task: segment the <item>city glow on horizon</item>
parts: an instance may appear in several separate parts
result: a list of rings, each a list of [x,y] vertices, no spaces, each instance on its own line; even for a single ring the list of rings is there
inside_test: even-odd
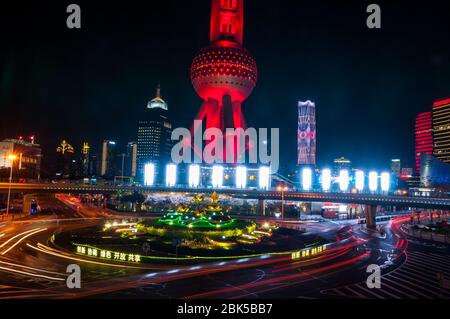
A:
[[[244,166],[238,166],[236,169],[236,188],[240,188],[242,189],[246,188],[247,180],[247,168]]]
[[[378,173],[374,171],[373,171],[369,173],[369,190],[372,192],[376,192],[378,188]]]
[[[349,174],[348,170],[341,170],[339,173],[339,186],[341,191],[347,191],[349,186]]]
[[[155,172],[155,165],[152,163],[147,163],[149,164],[145,164],[144,171],[144,182],[145,186],[153,186],[154,182]]]
[[[322,172],[322,190],[326,192],[330,190],[331,188],[331,170],[329,169],[323,169]]]
[[[166,167],[166,185],[167,187],[171,187],[175,186],[176,183],[177,167],[175,164],[168,164]]]
[[[311,168],[304,168],[302,171],[302,189],[305,191],[310,191],[312,187],[312,172]]]
[[[270,167],[265,166],[261,166],[259,170],[259,188],[263,190],[268,190],[270,187]]]
[[[224,174],[223,175],[224,170],[223,166],[215,165],[212,169],[212,184],[213,188],[219,188],[223,186],[223,182]]]
[[[200,166],[198,165],[190,165],[189,168],[189,187],[193,187],[195,188],[199,186],[200,184]]]
[[[359,191],[363,191],[364,189],[365,180],[364,171],[358,170],[355,174],[355,186],[358,192]]]
[[[382,192],[388,192],[390,188],[390,174],[386,172],[383,172],[381,175],[381,188]]]

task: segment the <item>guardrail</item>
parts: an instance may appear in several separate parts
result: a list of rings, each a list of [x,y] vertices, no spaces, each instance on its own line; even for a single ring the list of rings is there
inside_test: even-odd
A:
[[[436,233],[432,231],[426,231],[409,227],[405,225],[402,225],[401,230],[410,236],[415,237],[421,239],[445,243],[450,243],[450,237],[449,235],[441,234]]]

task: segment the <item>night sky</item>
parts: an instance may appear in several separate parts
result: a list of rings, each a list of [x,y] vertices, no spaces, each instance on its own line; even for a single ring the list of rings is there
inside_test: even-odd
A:
[[[444,1],[429,1],[419,6],[405,1],[246,0],[244,46],[251,51],[258,64],[259,83],[243,107],[248,126],[257,127],[279,127],[281,131],[281,162],[285,169],[296,164],[297,101],[310,99],[316,102],[319,165],[329,164],[334,157],[345,156],[362,168],[387,167],[391,158],[399,158],[411,167],[414,160],[414,118],[420,112],[430,110],[433,101],[450,96],[450,11]],[[210,0],[123,1],[119,3],[108,1],[74,1],[19,3],[12,7],[2,5],[0,12],[0,138],[36,134],[38,143],[42,144],[46,157],[51,158],[60,139],[66,139],[79,149],[84,140],[98,148],[104,138],[114,139],[123,144],[136,139],[137,120],[144,112],[148,100],[154,97],[156,83],[161,82],[163,97],[169,105],[175,127],[189,125],[202,103],[190,84],[189,71],[193,55],[209,42]],[[366,6],[374,1],[382,7],[382,30],[369,30],[366,25]],[[82,30],[66,28],[66,6],[74,2],[82,7]]]

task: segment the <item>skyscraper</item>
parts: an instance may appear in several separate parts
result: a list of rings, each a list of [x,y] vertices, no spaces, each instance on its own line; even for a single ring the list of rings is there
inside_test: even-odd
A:
[[[144,169],[146,164],[151,163],[155,164],[155,182],[161,182],[161,177],[164,176],[164,168],[167,163],[171,161],[171,156],[172,140],[171,142],[172,126],[168,113],[168,105],[161,97],[160,86],[158,85],[156,92],[156,97],[148,103],[145,118],[141,119],[138,124],[137,145],[137,178],[142,181],[144,178]]]
[[[84,142],[82,147],[81,154],[81,174],[84,178],[85,177],[89,175],[89,167],[90,151],[90,147],[88,143],[86,142]]]
[[[117,160],[116,151],[116,144],[114,141],[108,140],[104,140],[102,146],[101,169],[101,176],[105,178],[111,179],[112,177],[113,179],[116,174],[116,164]]]
[[[9,168],[14,169],[15,177],[40,180],[40,175],[42,152],[39,144],[34,143],[34,140],[26,141],[22,139],[6,139],[0,142],[0,172],[5,168]],[[17,161],[12,161],[7,157],[12,154],[17,155]]]
[[[129,142],[127,145],[126,154],[127,162],[126,160],[125,169],[125,175],[129,177],[136,177],[137,165],[137,142]]]
[[[433,154],[433,146],[432,123],[432,116],[431,112],[424,112],[419,114],[416,118],[415,129],[415,150],[416,168],[416,172],[420,175],[420,166],[421,168],[420,159],[422,154]]]
[[[316,165],[316,130],[315,107],[315,103],[308,101],[304,102],[298,101],[298,134],[297,138],[298,142],[298,165]]]
[[[195,119],[206,122],[206,128],[219,128],[223,133],[226,128],[241,128],[246,129],[246,124],[241,107],[242,103],[251,93],[257,82],[257,70],[256,61],[248,51],[243,48],[243,0],[212,0],[210,35],[210,46],[203,49],[194,57],[191,69],[191,80],[195,90],[202,99],[203,104]],[[226,158],[226,149],[224,149],[223,160],[229,162],[236,162],[237,158],[244,150],[239,150],[236,148],[228,150],[231,158]],[[195,150],[198,155],[202,150]],[[199,128],[194,127],[194,131]]]
[[[392,159],[391,162],[390,167],[392,175],[393,176],[397,177],[396,178],[400,177],[401,171],[401,160],[399,159]]]
[[[434,156],[440,160],[446,163],[450,163],[450,99],[446,99],[444,100],[438,101],[433,104],[432,118],[433,130],[433,138],[434,146],[433,148]]]

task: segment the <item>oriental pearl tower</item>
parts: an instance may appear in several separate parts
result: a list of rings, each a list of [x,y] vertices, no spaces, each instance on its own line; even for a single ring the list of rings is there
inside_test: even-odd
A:
[[[217,128],[224,132],[228,128],[239,128],[246,129],[246,123],[241,109],[242,103],[251,93],[257,83],[257,68],[256,61],[249,52],[243,48],[243,0],[212,0],[210,35],[210,45],[202,50],[194,57],[191,69],[191,81],[196,92],[203,99],[203,104],[195,119],[202,120],[207,128]],[[236,158],[236,149],[235,148],[233,157]]]

